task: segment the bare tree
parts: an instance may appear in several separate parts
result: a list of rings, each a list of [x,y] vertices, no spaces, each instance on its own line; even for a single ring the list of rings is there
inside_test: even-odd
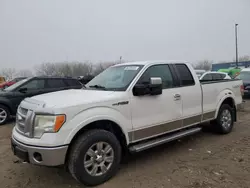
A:
[[[18,71],[16,75],[22,77],[29,77],[33,76],[33,74],[30,70],[26,69],[24,69],[19,71]]]
[[[79,62],[68,62],[50,63],[44,63],[39,66],[36,67],[36,73],[37,75],[52,76],[63,76],[74,77],[90,75],[93,73],[93,65],[91,62],[87,61],[83,63]]]
[[[16,70],[13,68],[5,68],[1,70],[0,73],[1,76],[5,77],[6,80],[10,80],[14,78],[16,74]]]
[[[41,76],[55,76],[56,74],[56,68],[54,63],[43,63],[39,65],[40,66],[35,67],[36,73],[36,75]]]
[[[246,61],[250,61],[250,56],[247,55],[239,57],[239,62]]]
[[[109,67],[117,63],[113,62],[102,62],[100,63],[95,67],[93,72],[95,76],[96,75],[97,75]]]
[[[72,66],[72,72],[73,76],[83,76],[92,75],[93,73],[93,64],[91,62],[87,61],[83,63],[76,62],[78,63],[73,63]]]
[[[212,61],[207,60],[203,60],[201,61],[200,61],[194,65],[195,70],[196,69],[200,69],[208,71],[211,70],[212,65]]]

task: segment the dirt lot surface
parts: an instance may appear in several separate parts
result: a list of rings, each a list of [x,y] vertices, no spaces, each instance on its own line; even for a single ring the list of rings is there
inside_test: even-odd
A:
[[[187,138],[158,147],[132,156],[126,163],[121,165],[121,168],[117,175],[109,181],[98,187],[105,188],[111,188],[154,187],[159,188],[163,187],[172,188],[226,188],[245,188],[250,187],[250,116],[250,101],[247,101],[246,108],[243,112],[239,112],[238,121],[235,125],[233,132],[231,134],[222,136],[209,133],[202,132]],[[13,156],[10,147],[10,138],[13,125],[9,124],[0,127],[0,188],[66,188],[85,187],[80,185],[62,168],[51,168],[35,166],[23,163]]]

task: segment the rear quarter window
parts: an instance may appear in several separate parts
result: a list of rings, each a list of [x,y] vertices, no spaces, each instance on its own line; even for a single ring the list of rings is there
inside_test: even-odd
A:
[[[195,80],[194,82],[193,76],[190,71],[188,67],[186,66],[188,65],[182,64],[176,64],[175,66],[177,70],[181,83],[181,86],[190,86],[195,85]]]
[[[47,82],[49,88],[62,88],[66,86],[63,80],[64,79],[48,79]]]
[[[65,82],[70,86],[81,86],[81,84],[78,80],[74,79],[66,79]]]

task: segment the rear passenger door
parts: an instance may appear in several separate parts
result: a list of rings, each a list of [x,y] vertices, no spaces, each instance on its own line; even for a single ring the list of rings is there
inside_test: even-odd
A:
[[[180,93],[182,101],[182,112],[183,126],[187,126],[195,124],[200,122],[201,121],[202,109],[202,97],[201,86],[199,80],[196,80],[196,83],[189,68],[186,64],[175,64],[175,69],[179,78],[180,82]]]

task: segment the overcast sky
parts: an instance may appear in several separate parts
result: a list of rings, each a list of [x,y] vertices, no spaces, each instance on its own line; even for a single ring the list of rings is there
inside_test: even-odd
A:
[[[95,62],[99,61],[118,60],[121,55],[126,60],[171,60],[176,59],[194,62],[204,59],[219,61],[231,61],[235,56],[234,24],[239,23],[239,55],[250,55],[250,0],[87,0],[0,0],[0,67],[29,68],[43,62],[80,61],[90,60]]]

